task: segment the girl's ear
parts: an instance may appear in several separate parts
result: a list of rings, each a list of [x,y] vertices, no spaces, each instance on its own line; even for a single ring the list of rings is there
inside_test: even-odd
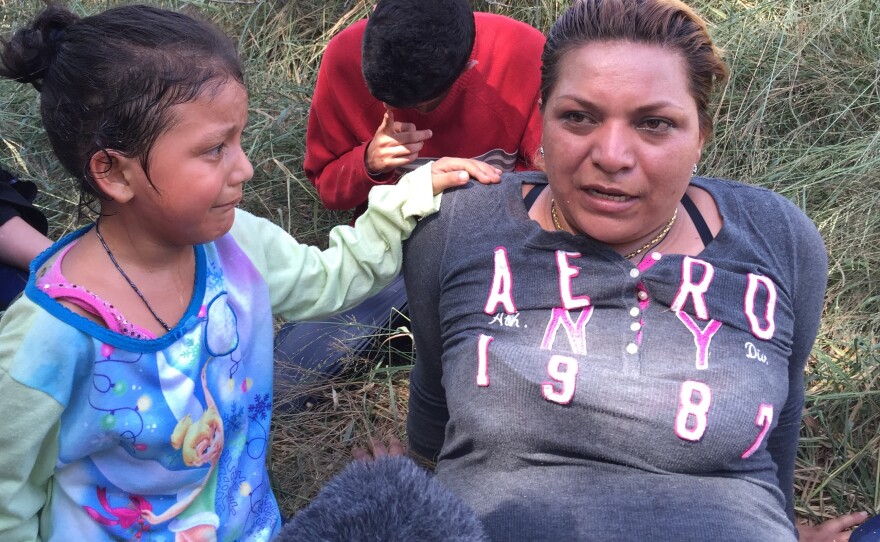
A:
[[[134,186],[133,181],[136,175],[144,175],[139,160],[122,155],[119,151],[110,150],[94,152],[89,162],[89,170],[95,183],[102,193],[117,203],[127,203],[134,195]]]

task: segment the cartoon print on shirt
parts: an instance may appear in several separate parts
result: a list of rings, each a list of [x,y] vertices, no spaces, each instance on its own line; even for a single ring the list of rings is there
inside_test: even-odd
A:
[[[113,507],[108,500],[105,487],[96,487],[96,493],[98,500],[104,511],[109,517],[103,515],[90,506],[84,505],[83,507],[91,518],[102,525],[113,526],[119,525],[126,530],[137,523],[137,530],[134,536],[134,540],[140,540],[144,532],[150,530],[150,525],[146,523],[143,517],[143,512],[152,510],[152,506],[143,496],[135,495],[129,495],[130,505],[125,507]]]
[[[167,528],[175,534],[175,540],[216,540],[220,521],[217,511],[231,511],[243,503],[249,520],[258,520],[254,513],[266,500],[262,480],[255,484],[237,472],[223,477],[223,490],[218,492],[221,458],[226,450],[227,463],[246,452],[248,456],[258,458],[265,452],[267,406],[272,401],[269,393],[258,394],[250,401],[246,399],[253,385],[250,377],[235,377],[243,366],[235,354],[239,347],[238,320],[225,290],[208,295],[209,302],[196,313],[203,324],[197,335],[182,338],[169,357],[159,354],[156,359],[162,395],[176,422],[167,441],[176,453],[164,460],[169,464],[177,462],[192,470],[193,483],[177,494],[177,501],[159,514],[152,503],[136,489],[143,485],[133,480],[127,496],[131,502],[127,507],[113,507],[101,487],[96,488],[98,501],[106,514],[88,506],[84,507],[91,518],[102,525],[110,525],[125,529],[136,528],[135,539],[139,539],[151,526],[171,522]],[[227,384],[216,390],[235,411],[221,413],[208,384],[208,365],[228,375]],[[136,438],[145,425],[142,417],[134,432],[124,430],[118,435],[130,441],[135,452],[149,449]],[[115,379],[96,371],[95,391],[112,392]],[[102,351],[108,361],[133,366],[138,360],[114,359],[114,348],[104,344]],[[188,375],[198,369],[204,400],[204,406],[192,391],[195,384]],[[143,396],[132,412],[144,415],[150,408]],[[224,417],[229,420],[233,438],[230,450],[226,443],[227,433]],[[118,405],[109,406],[100,409],[117,415],[124,410]],[[144,457],[144,468],[159,464]],[[259,434],[250,436],[249,426]],[[132,457],[133,465],[141,460]],[[93,400],[91,408],[98,408]],[[208,355],[199,355],[200,349]]]
[[[147,394],[133,400],[125,396],[128,390],[137,390],[137,385],[131,385],[126,380],[114,378],[112,369],[104,369],[105,363],[109,368],[118,365],[135,365],[140,362],[142,355],[136,354],[131,357],[121,357],[111,345],[103,344],[100,350],[103,359],[96,361],[92,379],[92,391],[89,395],[89,404],[92,409],[104,413],[100,420],[101,426],[104,431],[101,438],[113,443],[117,437],[126,441],[134,452],[144,452],[148,447],[138,440],[145,428],[143,413],[149,409],[150,398]]]
[[[209,464],[209,471],[201,484],[158,516],[153,513],[152,509],[142,510],[142,516],[151,524],[156,525],[178,517],[186,511],[188,516],[186,521],[181,521],[179,527],[172,526],[177,541],[192,540],[216,540],[216,530],[219,525],[219,519],[215,512],[215,490],[217,483],[217,465],[224,446],[224,432],[223,423],[208,387],[206,379],[207,363],[204,363],[201,373],[201,382],[207,407],[199,419],[194,421],[189,413],[178,422],[171,437],[171,444],[176,450],[180,450],[185,465],[189,467],[200,467],[205,464]],[[196,510],[188,510],[195,503]]]

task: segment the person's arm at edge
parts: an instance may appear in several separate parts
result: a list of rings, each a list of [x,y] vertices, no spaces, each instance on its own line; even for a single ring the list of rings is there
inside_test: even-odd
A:
[[[58,458],[60,417],[64,407],[57,396],[29,386],[16,379],[16,365],[26,370],[38,370],[39,365],[35,357],[41,354],[27,349],[27,344],[37,345],[46,358],[67,365],[64,355],[76,348],[64,333],[51,334],[54,340],[48,340],[42,335],[31,334],[31,324],[40,309],[29,299],[24,298],[9,308],[0,321],[0,409],[4,416],[0,439],[0,540],[38,541],[48,533],[40,531],[50,524],[50,514],[44,508],[48,497],[50,484]],[[66,370],[52,375],[53,385],[59,386],[58,395],[66,395],[66,381],[75,374],[73,363]]]
[[[13,216],[0,226],[0,264],[9,265],[26,271],[30,263],[34,258],[51,245],[52,241],[31,226],[24,220],[18,216]]]
[[[799,541],[804,542],[846,542],[850,538],[851,529],[866,520],[869,514],[863,511],[857,511],[833,518],[816,525],[796,524]],[[805,310],[815,314],[817,305],[820,310],[824,299],[819,293],[824,293],[827,280],[827,255],[821,240],[811,239],[801,245],[812,248],[817,260],[815,275],[808,284],[799,286],[795,291],[799,293],[810,292],[819,299],[810,298],[807,302],[808,306]],[[793,346],[792,361],[803,357],[804,363],[792,363],[793,366],[800,366],[799,381],[798,386],[803,390],[803,373],[805,362],[813,345],[814,339],[800,341],[804,344]],[[796,321],[795,336],[805,338],[815,337],[819,324],[819,320],[804,322],[801,327]],[[797,416],[791,415],[792,423],[799,431],[801,427],[801,409],[798,409]],[[792,501],[790,514],[794,514]],[[813,254],[807,254],[808,262]],[[806,226],[812,227],[811,223]]]
[[[819,328],[827,279],[827,254],[822,239],[811,221],[790,203],[786,201],[792,207],[779,215],[788,215],[788,231],[796,232],[797,238],[791,240],[789,247],[792,262],[811,262],[811,265],[792,266],[791,273],[795,276],[791,286],[794,297],[794,310],[795,316],[791,354],[788,361],[789,391],[785,406],[780,414],[777,426],[768,439],[768,450],[777,467],[779,486],[785,497],[786,511],[792,524],[796,525],[793,494],[795,462],[801,426],[804,401],[804,370]]]
[[[408,451],[419,462],[427,465],[435,463],[445,437],[445,427],[449,417],[444,388],[442,384],[442,345],[439,310],[440,282],[439,272],[445,252],[448,228],[454,214],[453,206],[446,204],[442,212],[422,221],[412,236],[404,245],[404,259],[403,272],[408,294],[408,306],[416,353],[416,361],[410,377],[409,402],[407,421]]]

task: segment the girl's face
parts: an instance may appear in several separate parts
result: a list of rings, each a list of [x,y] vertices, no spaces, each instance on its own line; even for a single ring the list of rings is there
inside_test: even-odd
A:
[[[225,82],[207,84],[196,100],[172,107],[172,121],[168,129],[158,137],[150,152],[149,165],[149,181],[141,169],[142,179],[137,179],[135,196],[130,203],[139,208],[135,214],[143,222],[141,231],[147,232],[170,244],[193,245],[212,241],[227,233],[233,224],[235,207],[242,200],[242,184],[253,176],[253,168],[241,147],[241,136],[247,121],[248,109],[246,89],[239,83],[232,79]]]
[[[700,132],[696,104],[690,93],[686,61],[679,53],[654,45],[613,41],[588,44],[567,52],[559,64],[559,77],[543,109],[543,142],[547,174],[559,212],[571,228],[623,251],[629,251],[650,240],[670,219],[688,185],[693,166],[699,160],[704,139]]]

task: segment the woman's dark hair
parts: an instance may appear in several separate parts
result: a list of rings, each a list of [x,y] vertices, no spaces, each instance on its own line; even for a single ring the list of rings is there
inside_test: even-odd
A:
[[[81,18],[62,7],[53,6],[46,9],[28,26],[20,29],[8,40],[3,40],[0,55],[0,76],[31,84],[39,91],[42,121],[56,156],[65,168],[80,181],[83,200],[86,204],[102,196],[89,170],[90,159],[96,153],[111,150],[138,159],[148,173],[149,153],[157,138],[174,122],[171,106],[195,100],[209,85],[212,92],[230,77],[243,84],[243,70],[235,47],[222,31],[211,24],[182,14],[142,5],[133,5],[111,9],[97,15]]]
[[[559,76],[559,61],[571,50],[590,43],[619,41],[657,45],[680,53],[687,63],[690,92],[697,105],[701,133],[707,142],[711,137],[713,128],[712,117],[709,112],[709,100],[715,85],[727,79],[728,70],[709,36],[705,22],[690,8],[679,0],[575,0],[574,4],[559,17],[549,32],[542,57],[542,73],[541,92],[542,104],[546,104]]]

